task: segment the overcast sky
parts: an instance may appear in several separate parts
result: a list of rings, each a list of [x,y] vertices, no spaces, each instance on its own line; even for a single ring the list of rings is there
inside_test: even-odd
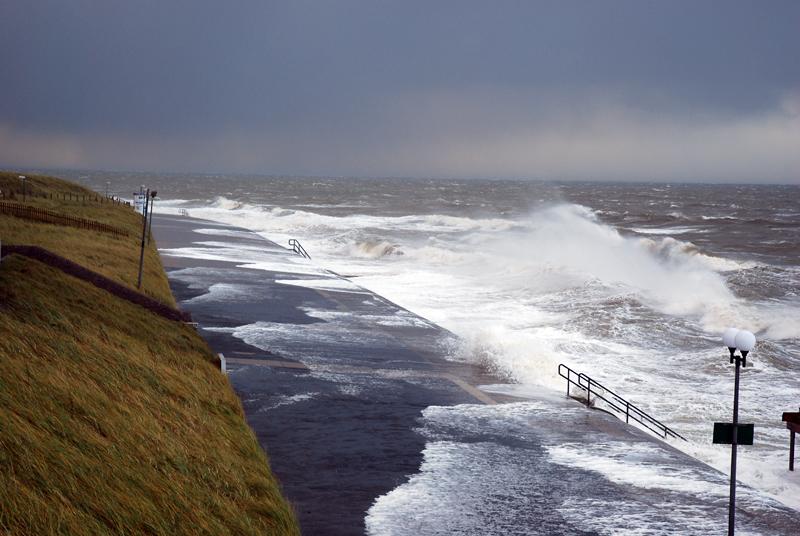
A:
[[[244,172],[327,176],[516,177],[540,179],[733,181],[800,183],[800,1],[712,1],[419,1],[230,1],[2,0],[0,8],[0,165],[164,171]]]

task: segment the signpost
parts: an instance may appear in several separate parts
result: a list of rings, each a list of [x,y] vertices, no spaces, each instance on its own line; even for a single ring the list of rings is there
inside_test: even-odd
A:
[[[800,412],[784,412],[782,415],[782,421],[786,422],[787,429],[791,430],[790,431],[789,465],[789,471],[794,471],[795,438],[796,433],[800,432]]]

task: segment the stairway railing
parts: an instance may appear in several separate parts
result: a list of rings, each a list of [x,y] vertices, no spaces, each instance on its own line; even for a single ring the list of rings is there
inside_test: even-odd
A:
[[[654,418],[622,397],[585,374],[576,372],[564,364],[560,364],[558,368],[559,375],[567,380],[567,395],[570,396],[570,386],[575,386],[586,392],[586,405],[590,405],[592,395],[603,400],[607,406],[620,415],[624,415],[626,424],[633,420],[652,432],[664,438],[674,437],[686,440],[686,438]]]
[[[297,239],[289,239],[288,243],[291,248],[293,252],[302,256],[307,259],[311,259],[310,255],[306,251]]]

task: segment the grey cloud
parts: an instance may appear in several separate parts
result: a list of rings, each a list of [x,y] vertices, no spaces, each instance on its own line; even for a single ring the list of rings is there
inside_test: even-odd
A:
[[[0,164],[324,174],[511,176],[587,178],[649,177],[655,167],[660,178],[744,179],[799,180],[794,139],[797,118],[790,110],[800,89],[800,4],[793,2],[698,1],[528,2],[243,1],[104,2],[78,1],[5,2],[0,7],[0,67],[9,75],[0,88]]]

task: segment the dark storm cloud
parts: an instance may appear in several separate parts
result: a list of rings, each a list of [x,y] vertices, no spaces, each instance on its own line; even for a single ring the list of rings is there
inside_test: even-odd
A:
[[[351,1],[222,2],[10,1],[0,4],[0,65],[5,75],[0,88],[0,161],[11,164],[336,174],[509,176],[584,178],[675,178],[796,180],[800,171],[796,134],[800,133],[800,2],[564,2],[411,2]]]

